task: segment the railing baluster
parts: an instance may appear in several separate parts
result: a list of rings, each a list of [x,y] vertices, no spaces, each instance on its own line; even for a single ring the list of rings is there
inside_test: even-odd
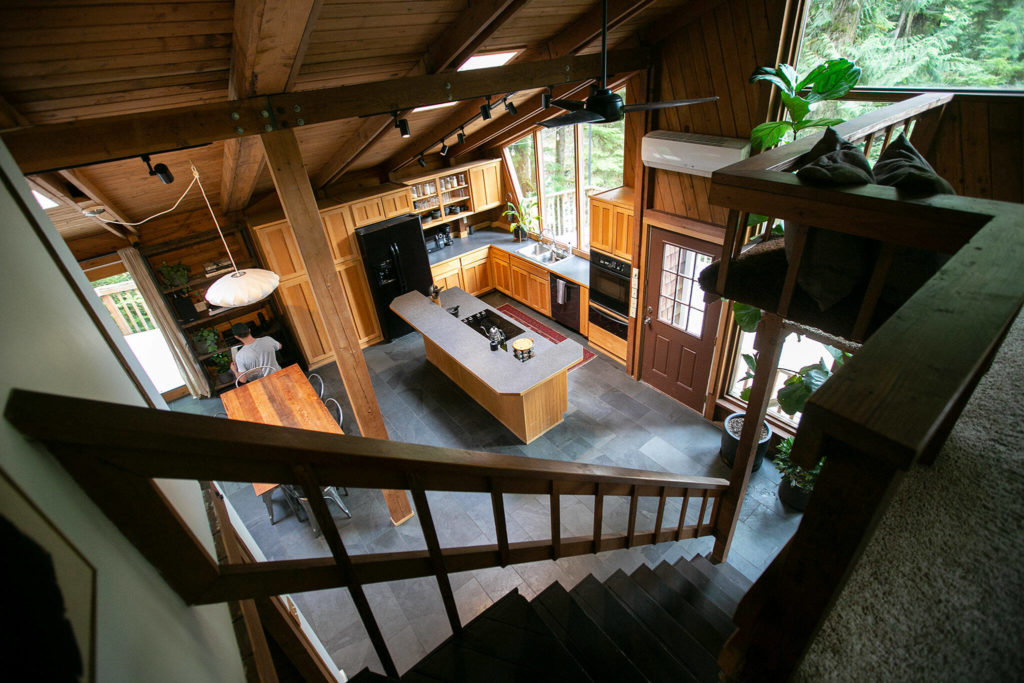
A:
[[[418,478],[413,475],[409,475],[412,497],[424,536],[445,609],[454,634],[460,634],[462,630],[460,619],[445,565],[444,559],[430,511],[425,491],[418,483]]]
[[[864,139],[864,147],[863,152],[865,157],[869,157],[871,149],[873,145],[875,138],[875,132],[870,132]]]
[[[893,132],[895,127],[895,123],[886,127],[881,151],[884,152],[888,145],[892,137]]]
[[[637,486],[633,485],[631,488],[630,506],[628,515],[627,530],[627,536],[626,545],[628,549],[634,546],[635,536],[636,519],[638,504],[638,497]]]
[[[681,508],[679,520],[676,532],[676,541],[681,540],[682,536],[682,532],[685,525],[685,521],[686,513],[689,501],[689,488],[684,488],[681,501]]]
[[[665,509],[667,496],[667,487],[663,486],[660,489],[659,501],[656,516],[654,532],[654,543],[658,543],[659,541],[658,537],[661,531]]]
[[[882,244],[859,312],[851,333],[850,338],[855,341],[863,340],[881,294],[895,253],[895,245],[887,242]]]
[[[704,519],[709,495],[709,491],[705,489],[703,492],[702,499],[696,532],[697,537],[701,536],[705,524]]]
[[[601,491],[601,483],[596,484],[595,496],[594,519],[593,539],[594,547],[593,553],[600,552],[601,547],[603,516],[603,494]]]
[[[364,626],[387,676],[398,679],[398,672],[362,587],[359,577],[353,570],[351,561],[329,510],[321,489],[310,465],[301,464],[293,466],[294,471],[306,494],[312,512],[319,524],[324,538],[337,564],[346,578],[351,596]]]
[[[492,480],[491,485],[491,499],[501,566],[504,567],[508,565],[509,555],[508,538],[503,498],[500,487],[500,483],[496,480]]]
[[[809,229],[807,225],[800,223],[788,226],[795,232],[792,251],[788,258],[788,265],[779,301],[777,312],[780,317],[786,317],[796,287],[798,275],[803,253],[805,248]]]
[[[724,291],[726,281],[729,268],[730,259],[734,257],[737,251],[735,245],[736,240],[743,238],[737,234],[741,214],[735,210],[730,210],[727,220],[722,253],[715,290],[720,293]]]
[[[560,511],[560,504],[559,481],[553,480],[551,484],[550,507],[551,532],[552,546],[552,559],[558,559],[561,555]]]

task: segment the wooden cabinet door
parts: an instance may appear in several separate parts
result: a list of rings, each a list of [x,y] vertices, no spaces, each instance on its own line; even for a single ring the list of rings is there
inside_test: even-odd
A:
[[[613,245],[614,208],[611,204],[591,199],[590,217],[591,225],[590,247],[612,254]]]
[[[289,320],[297,342],[308,364],[312,365],[329,357],[333,349],[323,329],[321,319],[307,279],[303,278],[281,283],[276,291],[284,313]]]
[[[501,185],[500,162],[470,168],[469,176],[472,211],[482,211],[500,205],[502,200]]]
[[[322,218],[335,262],[338,263],[358,258],[359,254],[353,231],[354,228],[350,210],[348,206],[322,213]]]
[[[579,331],[582,336],[587,337],[589,333],[589,287],[580,286],[580,304]]]
[[[550,299],[550,284],[548,278],[544,278],[531,274],[529,284],[529,305],[536,310],[546,316],[550,317],[551,312]]]
[[[510,266],[511,282],[510,295],[518,301],[529,304],[530,300],[530,274],[526,271],[512,264]]]
[[[301,258],[290,226],[286,220],[272,225],[258,227],[253,231],[260,248],[263,254],[268,268],[279,275],[282,280],[305,276],[304,265]]]
[[[487,260],[483,259],[463,266],[463,279],[466,291],[475,296],[483,293],[492,289]]]
[[[381,221],[385,219],[383,205],[379,197],[374,197],[369,199],[353,203],[349,205],[352,213],[354,227],[360,227]]]
[[[495,287],[501,292],[507,295],[511,295],[511,273],[507,255],[503,258],[497,255],[491,259],[491,269],[492,281]]]
[[[390,218],[412,212],[413,210],[411,193],[409,189],[405,189],[383,195],[381,198],[384,216]]]
[[[613,209],[613,240],[611,246],[613,255],[628,261],[632,259],[632,243],[633,213],[620,207],[616,206]]]
[[[452,263],[446,263],[435,266],[431,268],[434,284],[443,290],[457,287],[465,289],[463,282],[459,260]]]
[[[358,260],[352,260],[339,265],[337,269],[344,288],[347,301],[355,323],[357,333],[361,346],[365,347],[380,340],[382,336],[374,305],[362,262]]]

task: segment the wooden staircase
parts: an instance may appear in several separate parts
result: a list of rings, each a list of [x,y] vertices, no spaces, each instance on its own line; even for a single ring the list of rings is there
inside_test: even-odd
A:
[[[630,575],[618,570],[602,583],[590,574],[569,591],[556,582],[529,602],[514,589],[411,668],[398,680],[414,682],[439,681],[548,681],[709,681],[719,680],[718,654],[734,630],[732,620],[737,604],[750,586],[750,581],[727,563],[715,565],[699,554],[691,560],[682,558],[673,565],[663,562],[653,569],[643,564]],[[396,680],[365,669],[351,679],[355,683]]]

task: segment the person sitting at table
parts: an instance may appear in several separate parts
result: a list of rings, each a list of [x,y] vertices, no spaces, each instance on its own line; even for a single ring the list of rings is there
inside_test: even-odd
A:
[[[250,327],[244,323],[237,323],[232,325],[231,332],[243,346],[237,353],[234,360],[231,364],[231,370],[243,383],[251,378],[242,377],[246,371],[263,366],[268,366],[274,369],[267,373],[279,371],[281,368],[276,359],[276,351],[282,348],[282,344],[269,336],[256,338],[252,336]]]

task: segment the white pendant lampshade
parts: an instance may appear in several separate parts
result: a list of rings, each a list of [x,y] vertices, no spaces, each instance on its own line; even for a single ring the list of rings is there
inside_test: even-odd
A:
[[[226,274],[209,287],[205,295],[206,300],[212,305],[220,307],[235,307],[244,306],[262,300],[271,294],[277,287],[279,283],[279,276],[274,272],[262,269],[251,268]]]

